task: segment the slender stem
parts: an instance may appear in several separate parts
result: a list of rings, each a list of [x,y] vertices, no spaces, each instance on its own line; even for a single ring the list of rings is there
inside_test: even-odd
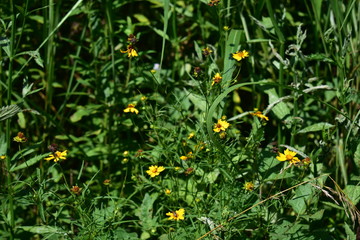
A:
[[[7,84],[8,88],[7,95],[7,105],[11,105],[12,91],[13,68],[14,53],[15,39],[16,30],[15,17],[16,16],[15,11],[14,4],[13,0],[10,0],[10,5],[12,14],[11,19],[12,24],[11,29],[10,49],[9,66]],[[6,157],[7,179],[7,183],[9,202],[8,204],[10,221],[9,223],[10,231],[10,240],[14,239],[14,230],[15,226],[14,215],[14,208],[13,195],[12,180],[11,176],[10,171],[11,166],[10,157]],[[11,128],[10,123],[10,119],[6,119],[6,134],[7,150],[10,151],[10,143],[11,139],[10,134],[11,134],[10,129]]]

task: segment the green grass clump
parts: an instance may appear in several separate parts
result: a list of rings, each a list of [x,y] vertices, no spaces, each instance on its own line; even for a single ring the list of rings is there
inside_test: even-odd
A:
[[[0,2],[0,125],[0,180],[3,185],[0,191],[0,239],[305,239],[354,239],[358,238],[360,188],[358,184],[360,171],[359,110],[359,90],[360,4],[356,1],[321,1],[309,0],[298,3],[292,1],[168,0],[22,1]]]

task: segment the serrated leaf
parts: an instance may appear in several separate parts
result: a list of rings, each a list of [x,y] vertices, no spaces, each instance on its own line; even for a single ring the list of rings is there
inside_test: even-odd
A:
[[[49,155],[49,153],[45,153],[47,154],[38,155],[23,163],[17,166],[13,165],[10,170],[10,172],[16,171],[21,169],[26,168],[33,165]]]
[[[331,128],[335,126],[329,123],[323,122],[320,123],[317,123],[302,129],[297,132],[299,133],[303,133],[319,131],[325,130]]]

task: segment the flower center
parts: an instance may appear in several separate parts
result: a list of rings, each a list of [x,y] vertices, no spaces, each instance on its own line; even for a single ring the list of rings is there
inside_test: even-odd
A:
[[[293,156],[291,155],[286,155],[286,159],[289,161],[293,159]]]

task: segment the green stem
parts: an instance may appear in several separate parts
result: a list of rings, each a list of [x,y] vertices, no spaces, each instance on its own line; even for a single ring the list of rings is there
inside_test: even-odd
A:
[[[7,84],[8,88],[7,95],[7,105],[11,105],[12,90],[13,68],[14,53],[15,39],[16,30],[15,17],[15,11],[14,4],[13,0],[10,0],[10,5],[12,14],[11,19],[11,24],[12,22],[11,29],[10,49],[9,66]],[[14,215],[14,204],[13,195],[12,180],[10,172],[11,164],[10,157],[8,156],[6,158],[7,180],[8,193],[9,201],[8,205],[9,211],[9,216],[10,240],[14,240],[14,230],[15,226]],[[11,128],[10,123],[10,119],[6,119],[6,136],[7,150],[10,151],[10,143],[11,139],[10,134],[11,134],[10,130]],[[9,156],[9,151],[8,154]]]

